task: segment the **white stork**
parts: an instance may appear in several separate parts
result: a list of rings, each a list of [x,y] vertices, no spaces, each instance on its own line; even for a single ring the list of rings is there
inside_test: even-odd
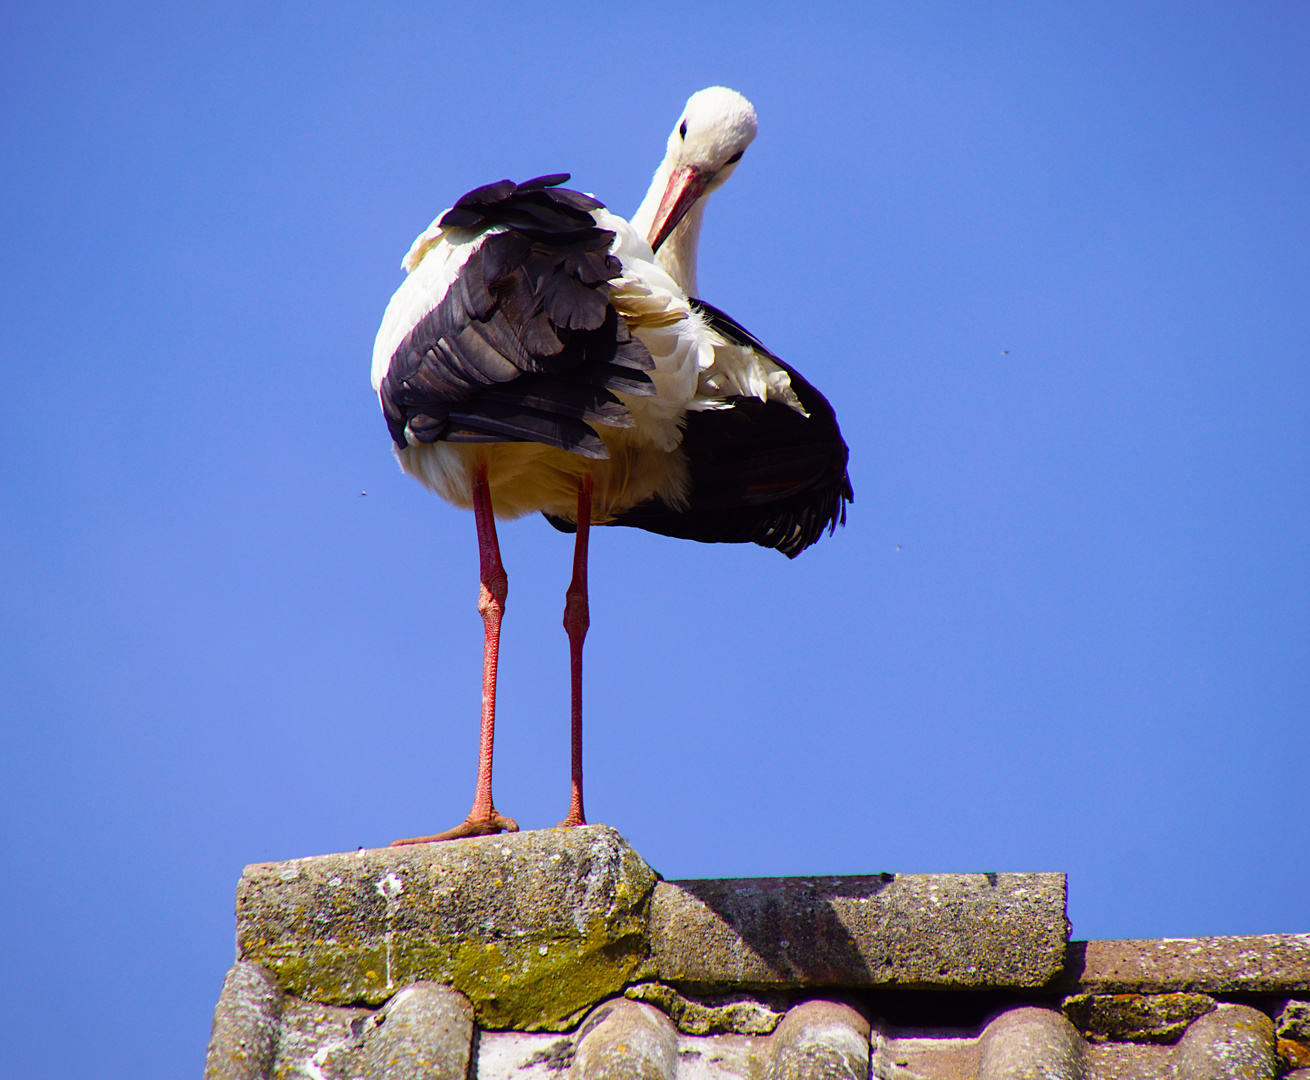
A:
[[[581,658],[588,621],[587,554],[590,525],[627,525],[704,542],[755,542],[793,557],[843,520],[852,493],[846,473],[847,452],[830,405],[822,395],[725,314],[694,298],[696,248],[706,197],[727,179],[756,133],[754,109],[734,91],[714,87],[693,95],[669,138],[668,151],[632,224],[610,213],[595,198],[560,187],[567,174],[491,184],[467,193],[417,238],[402,264],[408,275],[389,303],[375,342],[372,376],[402,469],[448,501],[474,511],[480,555],[484,658],[480,755],[474,804],[464,823],[442,833],[395,843],[411,843],[517,830],[516,822],[494,809],[491,780],[499,635],[507,588],[493,520],[540,511],[557,527],[576,534],[573,578],[564,605],[572,676],[572,786],[565,827],[584,823],[581,746]]]

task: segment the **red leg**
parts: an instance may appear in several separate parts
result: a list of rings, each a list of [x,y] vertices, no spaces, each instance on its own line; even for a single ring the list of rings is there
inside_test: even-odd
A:
[[[501,561],[486,470],[483,464],[474,476],[474,509],[479,547],[481,584],[478,608],[484,622],[484,663],[478,776],[473,806],[466,820],[459,826],[434,835],[394,841],[392,846],[498,833],[504,831],[519,831],[516,822],[497,813],[492,800],[491,782],[494,735],[496,685],[500,631],[507,591],[507,577]]]
[[[579,491],[573,577],[567,592],[563,624],[569,636],[571,679],[571,795],[568,815],[559,827],[568,827],[585,824],[582,788],[582,650],[589,623],[587,577],[588,547],[593,479],[589,475],[580,482]]]

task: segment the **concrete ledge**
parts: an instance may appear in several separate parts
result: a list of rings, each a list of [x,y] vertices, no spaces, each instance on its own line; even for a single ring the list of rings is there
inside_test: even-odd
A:
[[[1191,992],[1213,994],[1285,992],[1310,989],[1310,934],[1149,940],[1113,940],[1070,943],[1067,977],[1071,990],[1098,993],[1136,992],[1141,993]]]
[[[1067,933],[1065,876],[1061,874],[1007,873],[681,881],[658,884],[651,905],[652,966],[658,980],[671,983],[766,986],[867,986],[1032,988],[1046,985],[1063,970]]]
[[[595,1002],[620,992],[647,955],[647,905],[657,876],[616,832],[605,826],[585,826],[385,849],[248,866],[236,894],[239,959],[263,964],[287,992],[322,1004],[378,1004],[407,984],[427,979],[452,986],[469,997],[482,1027],[560,1030],[573,1025]]]
[[[651,983],[664,1008],[681,1002],[680,1024],[690,1030],[768,1031],[781,1014],[742,1017],[751,1007],[721,992],[733,988],[783,990],[805,987],[1038,988],[1063,970],[1067,932],[1063,874],[965,874],[658,882],[658,876],[613,828],[585,826],[340,854],[248,866],[237,893],[238,960],[266,968],[277,988],[303,1001],[336,1006],[377,1006],[406,985],[427,981],[452,987],[470,999],[480,1029],[559,1032],[574,1026],[590,1008],[636,984]]]

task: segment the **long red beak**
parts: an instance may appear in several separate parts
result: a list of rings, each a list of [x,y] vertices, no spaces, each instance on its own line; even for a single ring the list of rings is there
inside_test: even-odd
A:
[[[692,166],[680,166],[673,172],[654,219],[648,239],[653,251],[657,251],[704,191],[711,178]]]

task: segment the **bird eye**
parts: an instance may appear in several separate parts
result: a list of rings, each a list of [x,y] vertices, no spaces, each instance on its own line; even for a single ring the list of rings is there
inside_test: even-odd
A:
[[[685,139],[687,132],[687,123],[685,119],[681,123],[679,129],[679,134],[681,138]]]
[[[727,164],[734,164],[742,158],[744,151],[739,151],[727,159]]]

